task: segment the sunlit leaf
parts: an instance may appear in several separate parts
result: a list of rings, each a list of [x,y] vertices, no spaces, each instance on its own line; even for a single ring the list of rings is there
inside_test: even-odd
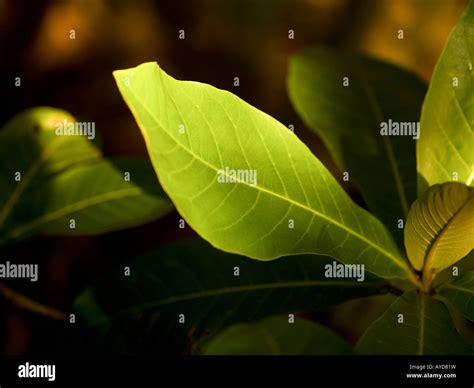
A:
[[[145,139],[152,162],[162,185],[180,213],[197,232],[219,249],[262,260],[269,260],[285,255],[308,253],[329,255],[345,263],[363,263],[367,270],[383,277],[408,277],[407,261],[401,255],[387,230],[374,216],[355,205],[327,170],[297,137],[276,120],[246,103],[231,93],[201,83],[177,81],[168,75],[155,63],[146,63],[135,68],[117,71],[114,74],[123,97],[134,115]],[[243,172],[237,182],[229,182],[237,171]]]

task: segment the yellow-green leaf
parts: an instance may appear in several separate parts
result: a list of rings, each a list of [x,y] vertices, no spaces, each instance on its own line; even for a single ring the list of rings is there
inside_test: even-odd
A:
[[[131,110],[142,132],[154,167],[163,188],[187,223],[206,240],[219,249],[261,260],[271,260],[282,256],[312,253],[331,256],[344,263],[364,264],[367,271],[386,278],[406,278],[412,274],[405,259],[400,253],[390,234],[380,221],[354,203],[324,166],[294,134],[278,121],[246,103],[231,93],[197,82],[178,81],[167,74],[155,63],[146,63],[134,68],[113,72],[124,99]],[[243,178],[232,179],[239,170]]]
[[[405,230],[405,244],[408,256],[415,269],[420,270],[424,267],[424,273],[437,273],[466,256],[474,248],[474,197],[471,189],[464,184],[451,182],[432,186],[421,198],[414,202],[409,212]]]

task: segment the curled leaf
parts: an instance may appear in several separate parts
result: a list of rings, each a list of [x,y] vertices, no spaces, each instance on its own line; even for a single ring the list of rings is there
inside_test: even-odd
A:
[[[474,247],[474,197],[471,189],[462,183],[449,182],[432,186],[421,198],[414,202],[409,212],[405,229],[405,244],[408,256],[414,268],[418,270],[423,269],[424,273],[437,273],[466,256]]]

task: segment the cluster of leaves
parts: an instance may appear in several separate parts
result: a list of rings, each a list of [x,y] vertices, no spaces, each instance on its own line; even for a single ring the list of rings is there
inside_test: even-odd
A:
[[[281,123],[229,93],[201,83],[177,81],[167,74],[155,63],[147,63],[134,68],[115,72],[116,81],[144,136],[153,165],[162,186],[188,224],[215,247],[224,251],[264,261],[285,256],[287,272],[292,273],[292,266],[301,266],[303,253],[314,263],[328,256],[347,264],[361,264],[381,282],[395,285],[403,293],[367,331],[358,343],[357,350],[362,353],[443,354],[474,352],[472,346],[465,342],[454,327],[445,304],[453,303],[467,318],[472,317],[471,272],[451,283],[458,272],[433,288],[433,279],[469,254],[474,247],[474,195],[470,187],[474,174],[474,140],[472,103],[472,64],[469,51],[473,45],[474,9],[471,5],[451,35],[437,66],[428,90],[412,75],[391,65],[350,53],[342,53],[322,48],[312,48],[298,53],[291,61],[288,79],[289,96],[305,123],[322,138],[343,171],[349,171],[351,179],[360,190],[371,213],[356,205],[328,171],[298,138]],[[417,122],[421,113],[420,136],[417,142],[410,136],[381,136],[379,131],[382,121]],[[230,169],[245,169],[258,171],[258,184],[243,181],[227,185],[217,183],[216,175]],[[200,330],[216,331],[210,323],[216,302],[210,302],[207,308],[200,308],[198,316],[206,315],[199,324],[193,320],[194,311],[187,314],[193,322],[188,334],[198,336]],[[254,320],[254,310],[248,304],[247,311],[237,318],[243,321]],[[197,281],[208,280],[211,275],[194,270]],[[229,306],[218,316],[233,315],[235,306]],[[231,285],[231,272],[217,273]],[[273,273],[276,265],[261,266],[266,273]],[[281,305],[273,299],[275,310],[266,313],[280,312]],[[407,221],[404,230],[398,229],[399,220]],[[294,304],[286,313],[302,311]],[[315,289],[307,295],[323,294],[323,290]],[[258,299],[264,307],[268,297]],[[324,267],[319,264],[320,277]],[[180,306],[183,313],[190,310]]]
[[[287,85],[293,105],[308,126],[322,138],[338,164],[360,191],[370,212],[356,205],[321,162],[284,125],[230,93],[205,84],[174,80],[154,62],[114,73],[119,88],[143,134],[154,170],[162,187],[186,222],[206,241],[179,242],[131,262],[131,277],[124,277],[123,268],[112,270],[101,282],[79,295],[74,307],[81,330],[81,344],[87,351],[96,346],[104,351],[224,354],[399,354],[472,354],[474,349],[455,329],[448,308],[452,307],[469,320],[474,320],[474,273],[451,267],[461,260],[469,268],[469,254],[474,247],[474,198],[471,186],[474,174],[474,114],[470,100],[473,83],[470,49],[474,44],[474,5],[470,6],[452,33],[437,66],[428,90],[417,78],[396,67],[356,54],[340,52],[318,47],[302,51],[291,59]],[[66,221],[74,217],[78,226],[75,232],[100,233],[157,218],[172,208],[156,181],[150,183],[149,167],[128,160],[120,162],[104,159],[95,147],[80,138],[56,138],[50,128],[64,112],[39,110],[12,121],[1,134],[2,167],[8,170],[0,184],[7,188],[0,216],[0,241],[7,242],[35,232],[64,234],[68,229]],[[394,290],[399,297],[367,330],[353,350],[328,329],[304,320],[293,314]],[[348,279],[326,279],[323,266],[335,260],[347,264],[363,264],[368,273],[364,282]],[[421,115],[421,138],[379,136],[380,123],[389,119],[401,122],[416,122]],[[241,181],[221,185],[215,177],[227,169],[257,170],[258,184]],[[37,152],[24,152],[25,139],[30,139]],[[25,170],[20,183],[11,181],[12,173]],[[123,180],[123,172],[135,169],[130,182]],[[404,229],[398,229],[399,220],[406,220]],[[9,132],[9,125],[25,129]],[[342,85],[346,76],[350,87]],[[16,160],[11,156],[16,146]]]

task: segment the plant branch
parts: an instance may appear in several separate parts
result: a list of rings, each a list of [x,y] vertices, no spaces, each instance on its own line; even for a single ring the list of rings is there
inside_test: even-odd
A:
[[[7,300],[16,306],[25,310],[27,310],[43,316],[57,320],[64,320],[64,313],[54,308],[44,305],[29,298],[24,295],[17,292],[4,284],[0,283],[0,294]]]

